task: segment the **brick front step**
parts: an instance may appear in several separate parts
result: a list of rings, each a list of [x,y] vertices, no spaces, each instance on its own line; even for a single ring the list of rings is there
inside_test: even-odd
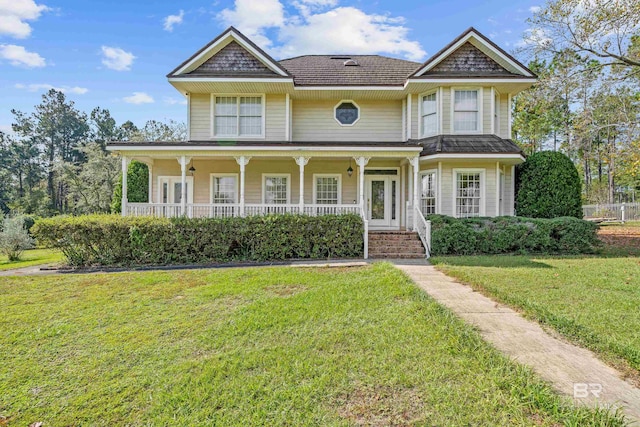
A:
[[[421,241],[417,233],[404,231],[383,231],[379,232],[369,232],[369,256],[372,258],[393,258],[416,259],[425,257],[425,251]]]

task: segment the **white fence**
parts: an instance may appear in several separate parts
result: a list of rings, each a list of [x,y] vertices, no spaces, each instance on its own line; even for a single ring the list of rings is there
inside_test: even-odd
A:
[[[640,203],[620,203],[618,204],[609,204],[587,205],[583,205],[583,214],[585,219],[591,220],[614,221],[640,221]]]

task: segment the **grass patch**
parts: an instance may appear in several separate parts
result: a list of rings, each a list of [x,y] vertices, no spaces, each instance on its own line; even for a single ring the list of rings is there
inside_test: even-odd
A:
[[[60,263],[63,259],[63,255],[60,251],[53,249],[32,249],[24,252],[20,261],[9,261],[6,255],[0,255],[0,270],[16,269],[36,265]]]
[[[437,257],[432,260],[439,269],[502,302],[521,310],[527,315],[551,327],[572,341],[595,350],[612,362],[623,360],[637,375],[640,370],[640,325],[640,259],[635,257],[613,257],[610,252],[608,256],[594,257],[507,256],[451,257]]]
[[[369,267],[346,269],[265,268],[74,275],[39,277],[10,277],[0,283],[0,302],[4,313],[0,318],[0,423],[19,426],[41,421],[47,426],[86,425],[322,425],[333,426],[360,425],[623,425],[622,420],[605,411],[573,407],[525,368],[509,361],[481,339],[477,332],[416,288],[403,274],[388,264],[377,264]]]

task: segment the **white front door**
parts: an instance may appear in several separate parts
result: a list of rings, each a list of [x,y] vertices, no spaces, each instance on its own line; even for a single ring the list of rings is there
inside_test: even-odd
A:
[[[366,175],[365,180],[367,217],[370,227],[377,228],[393,228],[399,226],[399,205],[398,201],[399,193],[399,179],[395,176],[386,176]]]

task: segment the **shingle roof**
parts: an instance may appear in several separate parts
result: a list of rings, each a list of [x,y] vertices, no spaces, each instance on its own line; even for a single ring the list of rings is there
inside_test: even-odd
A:
[[[489,153],[490,154],[523,154],[523,150],[511,140],[501,138],[495,135],[485,134],[481,135],[440,135],[411,141],[419,143],[425,148],[420,155],[447,154],[455,153],[460,154]]]
[[[278,77],[279,75],[272,71],[254,56],[236,42],[232,41],[210,58],[194,70],[187,74],[200,77],[207,76],[224,76],[232,74],[238,76],[259,76]]]
[[[338,86],[361,85],[369,85],[373,86],[382,85],[403,85],[410,74],[416,70],[421,63],[376,55],[307,55],[278,61],[288,72],[294,76],[294,84],[304,86],[311,86],[334,85]],[[344,62],[349,59],[355,60],[358,66],[346,66]]]

